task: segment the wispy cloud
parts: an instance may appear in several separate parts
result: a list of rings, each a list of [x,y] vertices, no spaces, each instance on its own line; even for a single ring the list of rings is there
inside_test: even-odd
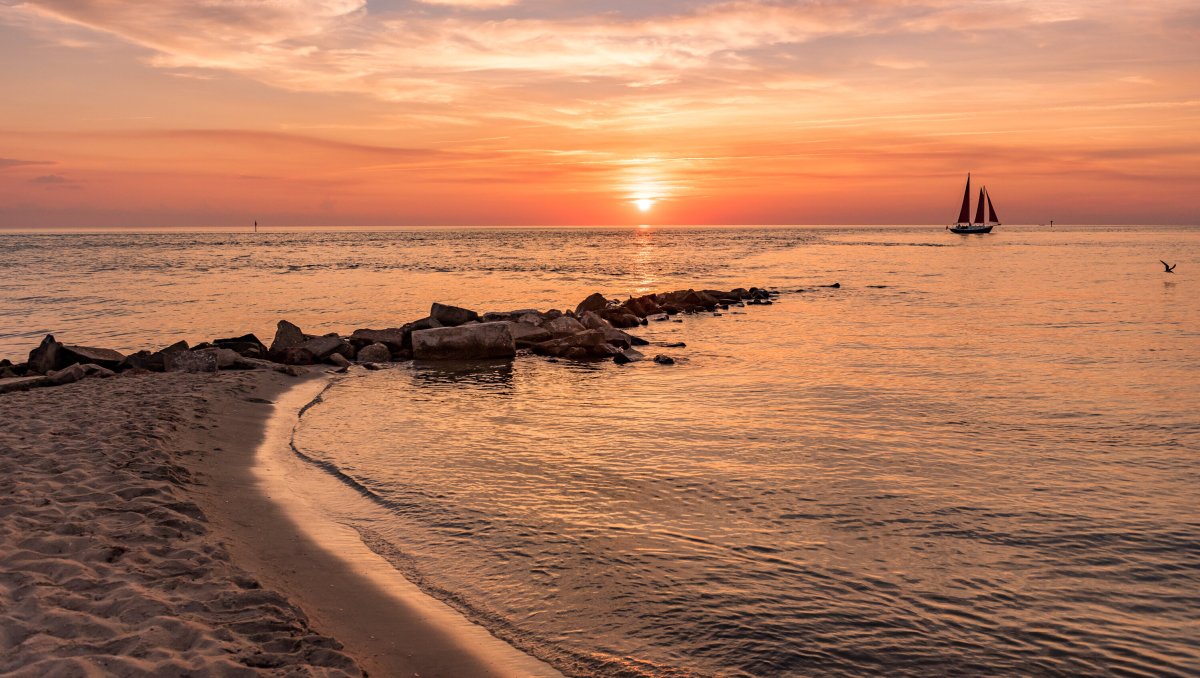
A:
[[[47,161],[32,161],[0,157],[0,170],[15,167],[32,166],[54,164]]]

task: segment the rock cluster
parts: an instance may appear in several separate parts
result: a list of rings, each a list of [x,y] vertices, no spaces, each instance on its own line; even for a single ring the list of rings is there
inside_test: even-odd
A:
[[[127,371],[180,372],[199,373],[230,369],[272,369],[295,375],[304,374],[305,366],[323,364],[346,370],[354,361],[374,369],[381,363],[415,360],[479,360],[512,358],[520,349],[548,357],[579,361],[612,360],[620,365],[647,360],[635,347],[650,343],[624,330],[683,314],[709,313],[717,315],[733,306],[772,304],[777,292],[755,287],[727,291],[686,289],[619,300],[605,298],[600,292],[591,294],[570,311],[526,309],[485,313],[434,302],[427,317],[395,327],[379,329],[357,329],[345,337],[335,333],[313,336],[287,320],[280,320],[269,347],[252,334],[219,339],[191,346],[184,340],[156,351],[143,350],[126,356],[109,349],[64,344],[48,334],[22,364],[0,361],[0,378],[8,378],[0,392],[37,386],[62,384],[90,377],[104,377]],[[658,364],[675,364],[671,357],[659,354],[652,359]],[[668,347],[684,347],[681,342]]]

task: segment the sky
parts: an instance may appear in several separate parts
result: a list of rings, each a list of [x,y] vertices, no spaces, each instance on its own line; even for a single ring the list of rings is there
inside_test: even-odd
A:
[[[1200,224],[1200,4],[1192,0],[989,0],[851,0],[839,2],[564,0],[0,0],[0,228],[50,228],[280,226],[737,224],[946,224],[956,219],[966,173],[989,192],[1004,223]]]

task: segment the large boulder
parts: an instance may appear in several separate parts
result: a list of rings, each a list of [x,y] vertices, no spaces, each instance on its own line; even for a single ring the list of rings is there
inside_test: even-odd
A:
[[[585,311],[579,318],[579,322],[587,329],[596,329],[603,330],[607,328],[612,328],[611,324],[592,311]]]
[[[472,321],[478,321],[479,317],[476,312],[463,308],[434,302],[431,307],[430,315],[429,317],[439,322],[441,325],[449,327],[459,326]]]
[[[262,358],[266,356],[268,352],[267,347],[252,333],[236,337],[217,339],[212,342],[215,346],[225,349],[233,350],[243,357]]]
[[[89,363],[74,363],[62,369],[47,374],[49,384],[56,385],[61,385],[74,382],[91,376],[104,377],[110,377],[114,375],[113,371],[101,366]]]
[[[312,355],[313,362],[325,360],[335,353],[348,358],[353,355],[352,346],[337,335],[328,335],[309,339],[298,347]]]
[[[64,344],[55,340],[54,335],[46,335],[40,344],[29,353],[28,370],[35,373],[48,374],[73,364],[93,364],[115,371],[120,365],[126,356],[114,350],[99,348]]]
[[[633,298],[632,297],[622,304],[627,310],[638,317],[643,318],[663,312],[661,307],[655,299],[654,295],[646,295],[641,297]]]
[[[514,321],[523,316],[532,315],[537,316],[538,312],[536,309],[518,309],[518,310],[499,312],[486,312],[479,318],[481,322]]]
[[[590,295],[577,305],[575,312],[577,316],[589,311],[596,312],[602,310],[607,307],[608,301],[603,295],[597,292]]]
[[[177,351],[164,355],[165,371],[170,372],[186,372],[190,373],[217,372],[218,368],[217,356],[213,353],[200,351]]]
[[[446,327],[415,331],[412,336],[414,358],[421,360],[469,360],[513,357],[516,352],[515,342],[509,328],[509,323],[498,322],[494,323],[480,323],[455,327]]]
[[[391,359],[391,351],[389,346],[383,343],[374,343],[360,349],[357,354],[357,360],[360,362],[389,362]]]
[[[538,343],[549,340],[553,338],[552,334],[544,328],[531,324],[523,322],[507,322],[509,330],[518,348],[526,348]]]
[[[565,357],[575,359],[580,355],[593,356],[609,355],[610,346],[606,342],[604,332],[600,330],[586,330],[576,334],[540,343],[532,346],[533,353],[555,357]],[[573,349],[583,350],[582,354]]]
[[[622,307],[604,309],[598,314],[615,328],[630,328],[639,326],[642,319]]]
[[[306,335],[301,331],[299,327],[285,320],[279,320],[275,336],[269,350],[271,354],[281,354],[291,348],[297,347],[304,343],[307,339]]]
[[[190,350],[187,341],[180,341],[156,352],[152,352],[145,350],[139,351],[124,358],[119,369],[140,369],[157,372],[162,372],[166,370],[165,358],[167,354]]]
[[[66,366],[60,354],[63,345],[55,340],[53,335],[47,334],[38,346],[29,353],[27,364],[29,373],[46,374]]]
[[[407,331],[403,328],[388,328],[379,330],[369,329],[356,329],[349,338],[350,343],[362,349],[378,343],[391,351],[399,352],[406,348],[411,346],[411,330]],[[370,362],[379,362],[374,359]],[[364,360],[360,355],[359,360]]]
[[[61,352],[65,359],[67,364],[92,364],[113,371],[119,367],[125,356],[115,350],[91,347],[71,345],[64,345]]]
[[[227,369],[239,367],[243,356],[236,351],[232,349],[217,347],[210,347],[212,348],[200,349],[196,353],[212,354],[218,369]]]
[[[542,323],[541,327],[548,332],[555,338],[565,337],[577,334],[588,329],[572,316],[563,315]]]
[[[632,346],[650,344],[647,340],[641,338],[611,327],[601,330],[604,334],[606,342],[619,348],[624,348]]]

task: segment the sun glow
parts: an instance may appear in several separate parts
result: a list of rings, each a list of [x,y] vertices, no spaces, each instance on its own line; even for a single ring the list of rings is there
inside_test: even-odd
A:
[[[641,212],[646,212],[650,210],[653,206],[655,204],[655,200],[648,198],[635,199],[634,203]]]

